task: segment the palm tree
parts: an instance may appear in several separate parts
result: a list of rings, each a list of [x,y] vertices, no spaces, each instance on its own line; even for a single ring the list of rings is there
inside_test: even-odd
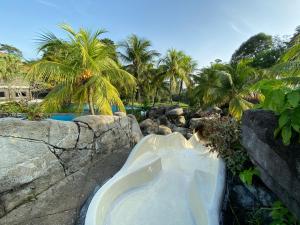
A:
[[[239,120],[241,118],[243,111],[244,111],[253,107],[253,99],[258,99],[258,93],[252,91],[251,86],[260,79],[261,74],[256,70],[248,65],[249,61],[241,60],[235,65],[215,63],[211,65],[211,67],[202,69],[200,73],[194,80],[198,85],[194,88],[194,96],[200,99],[200,102],[207,106],[211,106],[218,105],[220,106],[228,104],[229,108],[229,113],[234,117]]]
[[[117,63],[113,60],[114,56],[114,52],[111,47],[103,43],[99,37],[106,31],[100,30],[93,32],[81,28],[78,32],[74,31],[69,25],[64,24],[60,26],[68,34],[68,39],[64,40],[57,37],[51,33],[46,33],[41,36],[38,50],[44,55],[41,59],[33,63],[28,74],[29,78],[42,81],[53,83],[55,87],[47,96],[44,102],[45,109],[49,111],[58,111],[62,109],[66,103],[71,102],[77,104],[77,110],[82,111],[85,103],[88,103],[91,114],[95,114],[95,108],[100,112],[106,114],[112,114],[111,105],[117,105],[123,111],[125,110],[116,87],[112,83],[122,83],[131,86],[135,84],[134,77],[127,72],[121,69]]]
[[[191,68],[192,60],[185,55],[182,51],[178,51],[174,49],[171,49],[167,51],[167,55],[162,59],[160,61],[160,66],[162,70],[163,72],[164,70],[164,78],[169,80],[170,102],[172,102],[172,94],[175,89],[178,85],[178,81],[182,81],[187,86],[188,86],[190,82],[189,75],[189,71]]]
[[[185,76],[188,80],[188,84],[192,83],[191,82],[191,77],[195,71],[197,66],[197,63],[189,56],[184,56],[182,61],[182,65],[183,73],[185,73],[184,78]],[[183,87],[183,79],[180,79],[179,96],[179,102],[181,99],[181,94]]]
[[[120,43],[120,47],[124,50],[120,54],[121,59],[126,63],[125,67],[127,71],[134,75],[137,81],[137,96],[139,102],[141,102],[141,97],[143,93],[144,82],[148,80],[147,73],[149,68],[149,64],[153,64],[155,59],[160,54],[155,51],[151,49],[151,42],[148,40],[139,37],[135,35],[131,35],[127,40]]]

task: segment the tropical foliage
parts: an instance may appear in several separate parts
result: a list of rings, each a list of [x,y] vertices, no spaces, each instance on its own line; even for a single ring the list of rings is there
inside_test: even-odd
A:
[[[0,79],[7,81],[11,80],[15,77],[19,75],[23,72],[24,63],[22,61],[22,54],[20,50],[12,46],[5,44],[0,44]]]
[[[172,93],[175,92],[176,88],[179,89],[179,95],[181,94],[183,83],[188,87],[190,85],[191,81],[190,77],[193,72],[195,71],[196,67],[196,63],[192,59],[192,58],[184,54],[184,52],[175,50],[176,49],[169,49],[165,57],[160,60],[160,70],[161,68],[163,78],[168,80],[169,84],[170,100],[172,103]]]
[[[279,123],[278,127],[275,131],[275,136],[281,133],[281,136],[284,144],[289,145],[293,131],[297,133],[300,138],[300,91],[299,87],[300,81],[300,34],[292,39],[293,43],[282,56],[279,62],[271,68],[270,73],[274,76],[270,79],[266,79],[262,80],[255,85],[256,88],[260,89],[264,97],[259,107],[274,111],[279,117]]]
[[[66,24],[59,26],[69,35],[67,40],[61,39],[50,33],[43,34],[40,38],[39,43],[39,50],[44,56],[40,59],[32,64],[28,75],[31,80],[42,80],[46,82],[52,82],[55,86],[44,101],[43,107],[49,111],[59,111],[65,106],[74,102],[77,106],[76,111],[82,111],[85,103],[88,102],[90,113],[95,115],[95,110],[107,114],[112,114],[111,106],[116,105],[123,111],[125,110],[118,91],[112,82],[134,86],[135,81],[132,75],[120,68],[119,64],[114,59],[115,53],[111,47],[100,40],[100,35],[104,33],[104,30],[99,30],[93,33],[85,29],[81,29],[77,32]]]
[[[234,117],[239,120],[241,118],[243,111],[244,111],[253,107],[253,102],[255,102],[259,96],[256,92],[252,91],[250,87],[257,81],[260,79],[260,73],[249,65],[249,60],[241,60],[235,65],[226,64],[218,63],[213,63],[210,67],[202,69],[198,75],[194,77],[194,80],[197,85],[194,89],[194,95],[198,96],[199,102],[198,100],[199,105],[210,106],[216,105],[221,106],[228,105],[229,113]]]
[[[153,71],[154,64],[155,58],[159,56],[159,53],[151,49],[151,42],[148,40],[139,37],[135,35],[131,35],[127,40],[120,43],[120,47],[124,51],[120,52],[120,57],[125,63],[125,69],[135,77],[137,82],[137,101],[141,102],[143,96],[145,99],[147,93]]]

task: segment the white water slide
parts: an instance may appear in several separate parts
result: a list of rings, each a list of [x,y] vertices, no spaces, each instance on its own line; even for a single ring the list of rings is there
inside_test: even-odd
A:
[[[85,221],[85,225],[218,225],[219,221],[220,209],[223,197],[224,184],[225,180],[225,169],[224,162],[213,153],[209,152],[207,148],[200,143],[196,135],[187,141],[180,133],[174,133],[166,136],[154,135],[149,135],[144,138],[135,146],[121,170],[99,189],[93,198],[89,206]]]

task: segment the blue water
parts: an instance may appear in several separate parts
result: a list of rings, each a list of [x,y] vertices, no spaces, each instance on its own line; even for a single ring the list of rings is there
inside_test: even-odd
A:
[[[74,114],[70,113],[68,114],[52,114],[50,118],[50,119],[64,121],[71,121],[79,115]]]
[[[55,113],[50,116],[50,119],[54,120],[67,121],[71,121],[77,117],[81,115],[77,114],[71,113]],[[112,111],[113,113],[119,111],[118,107],[116,106],[112,106]],[[127,110],[131,110],[131,106],[125,106],[126,111]],[[84,108],[84,112],[88,112],[88,107],[86,108]],[[140,109],[137,107],[133,107],[133,111],[134,110]]]

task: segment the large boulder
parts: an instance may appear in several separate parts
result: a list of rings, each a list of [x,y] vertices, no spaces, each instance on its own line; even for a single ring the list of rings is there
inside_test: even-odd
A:
[[[166,107],[155,107],[151,108],[147,113],[147,116],[152,119],[155,119],[160,117],[161,116],[165,115],[166,109]]]
[[[158,129],[157,134],[166,135],[173,133],[172,132],[172,130],[168,127],[164,125],[159,125]]]
[[[159,127],[158,123],[149,118],[143,121],[139,124],[140,126],[141,132],[142,130],[143,135],[153,134],[158,132],[158,125]]]
[[[7,225],[34,225],[38,224],[47,225],[59,224],[64,225],[74,225],[81,207],[95,188],[100,186],[120,169],[132,148],[142,137],[137,121],[133,116],[119,116],[85,116],[76,118],[74,122],[67,122],[50,120],[37,122],[10,118],[0,119],[0,193],[0,224]]]
[[[193,130],[202,129],[204,129],[212,123],[214,123],[214,121],[219,120],[220,116],[221,115],[215,114],[214,114],[207,117],[197,118],[192,118],[189,122],[189,128]]]
[[[181,116],[185,113],[184,112],[182,108],[174,108],[176,109],[172,109],[166,112],[166,115],[172,117],[176,117]]]
[[[244,113],[242,120],[242,144],[246,149],[253,163],[258,167],[262,181],[272,190],[293,213],[300,219],[300,145],[295,136],[289,146],[284,146],[280,138],[274,138],[274,131],[278,124],[278,119],[271,111],[257,110],[249,110]]]
[[[180,127],[184,127],[186,123],[186,120],[184,116],[179,116],[173,120],[175,125]]]

